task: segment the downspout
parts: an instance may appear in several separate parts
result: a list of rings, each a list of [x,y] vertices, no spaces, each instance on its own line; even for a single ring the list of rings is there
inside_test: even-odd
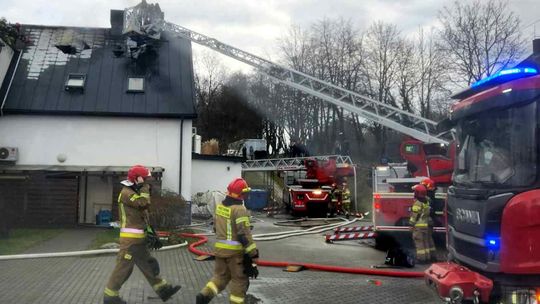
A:
[[[18,66],[23,53],[22,49],[20,52],[19,50],[19,55],[17,61],[12,75],[6,91],[6,93],[3,99],[2,103],[0,107],[0,116],[3,116],[3,109],[5,105],[5,103],[9,94],[12,83],[14,79],[15,75],[17,71]]]
[[[181,196],[182,192],[182,172],[183,166],[182,168],[183,158],[183,129],[184,121],[182,118],[181,122],[180,127],[181,125],[180,132],[180,148],[179,150],[180,154],[179,173],[179,193]]]

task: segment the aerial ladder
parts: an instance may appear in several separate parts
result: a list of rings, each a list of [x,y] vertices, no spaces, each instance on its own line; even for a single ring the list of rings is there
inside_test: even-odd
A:
[[[254,68],[260,73],[279,83],[302,92],[311,96],[317,97],[339,108],[359,116],[367,120],[397,131],[423,143],[449,145],[449,133],[438,133],[437,128],[437,123],[421,116],[392,106],[301,72],[275,63],[250,53],[224,43],[216,39],[194,31],[174,23],[165,21],[164,16],[157,4],[148,4],[144,1],[138,5],[124,10],[124,35],[127,32],[156,39],[162,31],[166,31],[240,61]],[[248,160],[242,164],[242,171],[267,171],[290,170],[302,167],[304,159],[296,158],[286,159]],[[321,156],[323,161],[331,158],[336,161],[338,166],[347,165],[353,165],[349,157],[336,156],[332,157]]]

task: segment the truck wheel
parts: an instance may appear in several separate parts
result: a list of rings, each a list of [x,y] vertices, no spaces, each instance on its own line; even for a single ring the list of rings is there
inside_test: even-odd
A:
[[[327,218],[328,208],[327,206],[322,206],[322,204],[310,204],[308,207],[308,216],[314,218]]]
[[[380,233],[375,238],[375,249],[383,251],[386,251],[393,247],[395,243],[394,239],[390,236],[386,234]]]

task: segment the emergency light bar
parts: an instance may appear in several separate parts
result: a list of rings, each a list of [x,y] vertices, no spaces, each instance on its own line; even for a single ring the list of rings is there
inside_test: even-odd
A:
[[[513,79],[521,78],[522,77],[526,77],[538,74],[537,69],[528,67],[524,68],[517,68],[505,69],[498,72],[497,73],[473,83],[470,87],[473,88],[479,87],[479,86],[490,82],[496,80],[502,80],[505,76],[509,78],[508,80]]]

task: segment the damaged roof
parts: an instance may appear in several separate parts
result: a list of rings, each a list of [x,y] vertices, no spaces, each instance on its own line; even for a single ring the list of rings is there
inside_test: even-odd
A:
[[[117,57],[113,54],[113,49],[124,43],[124,37],[112,34],[110,29],[24,25],[23,29],[30,42],[23,52],[2,112],[9,114],[91,115],[98,116],[121,116],[191,118],[196,118],[193,68],[191,43],[187,40],[166,33],[162,34],[158,47],[154,47],[135,60],[127,56]],[[66,90],[66,82],[70,74],[84,75],[84,90]],[[128,92],[128,81],[129,77],[144,78],[144,92]],[[1,98],[6,94],[8,81],[5,81],[0,93]],[[12,71],[18,55],[12,59]]]

